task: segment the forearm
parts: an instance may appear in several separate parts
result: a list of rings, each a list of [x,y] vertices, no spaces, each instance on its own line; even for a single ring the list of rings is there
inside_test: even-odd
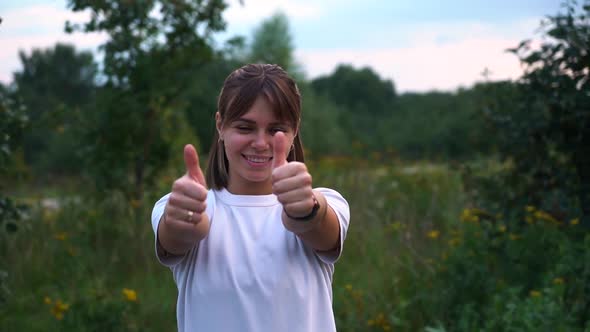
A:
[[[206,213],[203,213],[201,219],[198,224],[188,223],[184,223],[173,225],[169,224],[165,219],[166,214],[164,213],[159,223],[157,234],[159,246],[166,252],[173,255],[183,255],[191,249],[201,240],[207,236],[209,229],[209,219]]]
[[[294,233],[309,246],[318,251],[328,251],[338,249],[340,234],[340,227],[337,215],[332,208],[328,206],[325,196],[320,192],[314,190],[314,194],[320,205],[320,208],[315,218],[309,221],[304,222],[290,219],[283,211],[283,222],[286,228]]]

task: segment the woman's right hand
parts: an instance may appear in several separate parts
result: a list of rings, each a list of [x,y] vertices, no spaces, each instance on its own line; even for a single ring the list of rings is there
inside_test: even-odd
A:
[[[209,228],[209,221],[206,212],[207,185],[203,173],[199,165],[198,155],[195,149],[191,144],[187,144],[184,148],[184,159],[187,173],[175,181],[172,186],[172,190],[165,208],[164,214],[158,229],[158,236],[161,246],[168,252],[174,254],[184,254],[193,247],[196,243],[207,235]]]

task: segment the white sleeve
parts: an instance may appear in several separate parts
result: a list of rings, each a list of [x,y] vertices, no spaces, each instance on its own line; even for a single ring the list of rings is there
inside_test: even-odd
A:
[[[342,195],[333,189],[325,188],[314,188],[322,193],[326,199],[328,206],[332,208],[338,218],[340,229],[340,241],[338,250],[336,255],[331,253],[315,252],[322,262],[329,264],[334,264],[341,256],[350,220],[350,211],[348,203]]]
[[[152,225],[153,230],[155,235],[154,240],[154,247],[158,261],[162,264],[166,266],[171,267],[177,264],[181,261],[184,256],[165,256],[160,253],[157,249],[158,233],[158,227],[164,213],[164,211],[170,195],[170,193],[164,196],[156,202],[152,211],[151,219]]]

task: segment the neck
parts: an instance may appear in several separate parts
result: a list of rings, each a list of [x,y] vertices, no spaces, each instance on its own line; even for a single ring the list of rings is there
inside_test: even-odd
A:
[[[261,183],[250,183],[242,185],[237,184],[230,182],[226,189],[231,193],[237,195],[267,195],[272,194],[272,182],[268,181]]]

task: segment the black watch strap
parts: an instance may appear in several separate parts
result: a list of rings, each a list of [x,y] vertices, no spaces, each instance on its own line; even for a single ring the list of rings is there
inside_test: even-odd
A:
[[[317,214],[320,208],[320,205],[318,201],[315,196],[316,195],[313,195],[313,199],[314,203],[313,207],[311,211],[308,215],[301,217],[293,217],[288,214],[285,209],[285,214],[292,220],[304,222],[309,221],[316,217]]]

